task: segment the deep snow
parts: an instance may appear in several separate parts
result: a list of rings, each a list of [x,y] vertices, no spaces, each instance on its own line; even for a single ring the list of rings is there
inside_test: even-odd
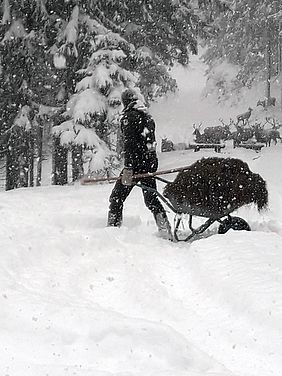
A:
[[[238,214],[250,224],[252,232],[229,231],[226,235],[218,235],[216,226],[211,227],[204,237],[191,243],[174,243],[158,238],[151,213],[145,208],[140,190],[135,188],[125,204],[123,228],[105,228],[109,195],[113,185],[48,187],[21,189],[0,193],[0,243],[1,247],[0,268],[0,375],[11,376],[282,376],[282,201],[281,186],[282,143],[257,153],[243,149],[234,149],[228,144],[221,156],[233,156],[245,160],[253,171],[260,173],[267,182],[270,196],[269,211],[259,214],[252,206],[239,209]],[[204,121],[204,125],[213,125],[221,117],[227,119],[248,108],[249,102],[243,103],[241,108],[220,108],[201,98],[204,67],[193,61],[187,77],[181,69],[175,72],[180,84],[180,95],[169,97],[152,106],[151,111],[157,122],[158,139],[167,136],[177,142],[187,141],[191,136],[193,123]],[[187,165],[204,156],[215,155],[213,151],[182,151],[160,154],[160,169]],[[263,114],[257,108],[254,115]],[[173,223],[173,215],[169,212],[169,218]],[[158,183],[159,192],[164,184]]]
[[[124,225],[121,229],[105,227],[109,194],[113,185],[50,187],[22,189],[1,193],[1,241],[0,284],[2,301],[0,315],[0,374],[12,376],[112,375],[127,376],[147,375],[184,376],[280,376],[282,369],[282,343],[282,214],[281,177],[282,143],[257,153],[249,150],[226,148],[221,156],[237,156],[248,162],[251,169],[260,173],[267,182],[270,194],[270,206],[267,212],[259,215],[254,207],[241,208],[238,213],[250,223],[253,232],[230,231],[224,235],[218,235],[213,227],[203,238],[190,243],[174,243],[158,238],[151,213],[144,207],[141,192],[136,187],[126,203]],[[186,165],[203,156],[214,155],[214,151],[161,153],[160,168]]]

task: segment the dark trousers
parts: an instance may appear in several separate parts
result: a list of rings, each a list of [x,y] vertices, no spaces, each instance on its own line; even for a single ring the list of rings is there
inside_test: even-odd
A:
[[[121,183],[121,180],[118,180],[115,185],[113,189],[109,199],[110,203],[108,221],[108,225],[113,226],[120,226],[122,222],[122,218],[123,206],[124,202],[130,193],[134,186],[126,186]],[[145,204],[154,216],[159,213],[165,213],[165,210],[157,196],[156,192],[149,190],[145,188],[142,188],[143,195]],[[157,187],[155,178],[151,177],[138,180],[134,180],[135,183],[140,182],[141,184],[156,190]]]

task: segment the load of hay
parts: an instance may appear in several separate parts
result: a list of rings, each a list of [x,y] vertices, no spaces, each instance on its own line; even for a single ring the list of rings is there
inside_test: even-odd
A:
[[[266,183],[259,174],[253,173],[249,168],[248,164],[239,159],[233,158],[223,158],[214,157],[200,159],[184,171],[180,172],[172,183],[167,184],[164,190],[164,195],[172,204],[179,213],[184,213],[213,218],[221,217],[228,214],[242,206],[253,203],[257,206],[258,210],[266,208],[268,203],[268,193]]]

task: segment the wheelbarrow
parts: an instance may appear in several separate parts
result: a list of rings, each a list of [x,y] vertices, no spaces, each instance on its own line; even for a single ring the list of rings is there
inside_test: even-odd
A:
[[[162,194],[157,190],[139,182],[135,183],[138,187],[152,191],[158,196],[175,215],[173,233],[175,241],[188,241],[205,232],[215,222],[219,222],[218,233],[225,234],[229,229],[250,231],[251,229],[248,223],[241,217],[230,215],[236,210],[245,205],[253,203],[256,205],[259,211],[267,207],[268,203],[268,194],[266,183],[259,174],[254,173],[250,170],[248,164],[239,159],[211,157],[212,158],[203,158],[189,166],[152,173],[133,175],[137,179],[154,176],[158,180],[166,184]],[[120,179],[120,176],[115,178],[101,179],[84,179],[82,184],[90,184],[100,181],[112,181]],[[159,176],[160,175],[179,172],[174,181],[169,181]],[[196,227],[192,226],[194,217],[201,217],[205,221]],[[182,227],[189,231],[188,235],[184,237],[180,237],[180,228]],[[187,220],[188,215],[188,229],[186,224]]]
[[[217,222],[219,223],[218,234],[225,234],[229,229],[251,231],[249,224],[242,218],[237,216],[231,216],[231,213],[237,209],[238,207],[226,210],[220,213],[212,212],[207,208],[203,206],[193,206],[188,203],[180,207],[171,196],[170,200],[169,200],[157,190],[137,182],[136,186],[155,192],[157,195],[175,215],[174,219],[173,234],[175,242],[193,240],[198,235],[203,233],[212,225]],[[193,220],[196,216],[205,219],[204,223],[196,227],[193,226]],[[155,179],[170,185],[171,182],[156,175]],[[189,234],[185,237],[181,237],[180,234],[186,232],[189,230]],[[188,229],[187,226],[187,215],[188,217]]]

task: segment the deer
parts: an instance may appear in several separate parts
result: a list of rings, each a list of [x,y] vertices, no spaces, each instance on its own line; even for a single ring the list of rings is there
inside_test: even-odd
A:
[[[277,130],[279,129],[281,125],[276,122],[274,118],[272,119],[268,117],[266,117],[266,122],[269,123],[272,127],[271,129],[265,130],[269,135],[270,139],[270,143],[272,141],[274,141],[275,145],[277,144],[277,141],[279,138],[282,143],[282,137],[281,139],[280,132]]]
[[[222,122],[224,125],[215,126],[211,127],[206,127],[201,135],[200,130],[202,123],[197,127],[193,124],[194,130],[193,135],[195,135],[195,141],[198,143],[213,143],[218,144],[222,140],[227,140],[229,135],[230,135],[230,125],[225,124]]]
[[[241,120],[243,123],[244,126],[246,121],[247,122],[249,119],[253,110],[251,107],[249,107],[247,112],[240,114],[237,116],[237,123],[238,125]]]
[[[162,152],[166,152],[173,151],[174,150],[174,146],[173,142],[165,137],[161,141],[161,150]]]
[[[209,139],[214,139],[215,143],[217,142],[218,143],[222,140],[227,140],[230,134],[230,128],[231,122],[230,124],[226,124],[222,121],[224,120],[220,118],[219,121],[223,124],[218,126],[206,127],[204,130],[204,134],[206,134]]]
[[[239,143],[245,142],[251,139],[254,135],[254,131],[253,127],[245,127],[242,125],[235,124],[236,130],[235,132],[232,132],[231,137],[233,140],[233,147],[235,148],[241,144]]]
[[[257,122],[252,126],[252,127],[254,131],[254,135],[257,142],[263,143],[267,146],[270,146],[271,140],[269,133],[264,129],[266,122],[262,125],[261,123]]]
[[[270,98],[266,98],[263,100],[258,100],[257,105],[257,106],[261,106],[265,109],[269,106],[275,106],[276,102],[276,98],[274,97],[268,97]]]
[[[200,132],[200,129],[202,125],[202,121],[197,127],[195,123],[193,125],[193,130],[194,128],[193,134],[195,137],[195,142],[198,143],[210,143],[208,139],[206,134]]]

